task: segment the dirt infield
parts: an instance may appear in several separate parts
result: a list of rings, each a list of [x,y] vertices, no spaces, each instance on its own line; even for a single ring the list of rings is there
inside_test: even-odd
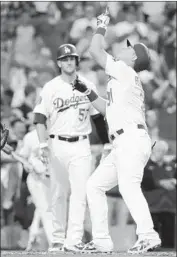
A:
[[[98,254],[100,253],[94,254],[80,254],[62,253],[57,253],[39,252],[35,252],[17,251],[1,251],[2,256],[9,257],[20,257],[24,256],[33,257],[43,256],[50,257],[58,256],[56,257],[80,257],[85,256],[83,257],[92,256],[106,256],[115,257],[119,257],[123,256],[124,257],[129,257],[133,255],[122,252],[115,252],[111,254]],[[134,255],[133,256],[134,257],[141,257],[145,256],[149,257],[160,256],[176,256],[176,252],[174,251],[162,252],[164,251],[159,251],[157,252],[150,252],[139,255]]]

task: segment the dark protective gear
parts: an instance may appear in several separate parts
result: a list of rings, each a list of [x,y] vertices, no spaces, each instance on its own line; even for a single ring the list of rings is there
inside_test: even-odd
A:
[[[57,55],[57,60],[61,60],[63,58],[67,56],[72,56],[76,57],[77,62],[77,66],[79,62],[79,55],[77,54],[76,47],[74,45],[70,44],[64,44],[62,45],[58,48]]]
[[[129,46],[133,47],[137,56],[137,60],[135,62],[135,66],[134,68],[136,72],[139,72],[144,70],[148,70],[150,67],[150,57],[148,48],[142,43],[138,43],[134,45],[131,44],[129,40],[127,40],[127,46]]]

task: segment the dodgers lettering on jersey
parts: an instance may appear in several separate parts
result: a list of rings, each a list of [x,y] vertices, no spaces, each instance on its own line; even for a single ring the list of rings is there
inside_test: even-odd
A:
[[[107,61],[105,71],[109,76],[107,90],[107,97],[108,99],[106,109],[106,116],[109,128],[109,133],[113,133],[119,129],[123,128],[131,124],[143,124],[146,128],[145,116],[144,92],[139,78],[137,73],[133,69],[127,65],[122,61],[114,59],[111,55],[107,55]]]
[[[98,113],[93,107],[88,98],[82,93],[76,90],[73,91],[71,84],[64,81],[61,76],[57,76],[52,80],[47,83],[43,88],[41,92],[39,101],[34,110],[34,113],[41,113],[47,117],[47,125],[49,133],[50,134],[65,136],[74,136],[87,135],[91,133],[90,115],[94,115]],[[78,78],[85,83],[89,87],[95,90],[96,86],[81,76]]]

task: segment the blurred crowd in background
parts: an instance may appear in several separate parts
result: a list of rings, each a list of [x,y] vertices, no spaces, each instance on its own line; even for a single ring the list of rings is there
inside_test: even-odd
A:
[[[80,56],[80,63],[78,72],[96,84],[99,94],[106,98],[106,89],[107,77],[102,69],[90,58],[88,50],[91,39],[96,27],[96,16],[100,14],[105,10],[107,2],[20,2],[1,2],[1,123],[6,124],[10,131],[9,143],[15,150],[20,148],[24,135],[33,128],[33,116],[32,112],[39,95],[40,91],[44,84],[60,73],[56,65],[57,47],[64,43],[71,43],[75,45]],[[170,231],[174,230],[175,218],[175,191],[176,143],[176,2],[110,2],[109,6],[111,19],[106,36],[105,49],[115,57],[121,47],[124,46],[127,38],[133,43],[140,41],[148,46],[151,56],[151,66],[149,70],[139,73],[145,91],[147,123],[151,137],[153,142],[161,140],[161,145],[155,148],[160,157],[150,160],[147,166],[150,176],[145,176],[144,187],[153,213],[172,213],[172,217],[167,219],[173,221]],[[1,203],[1,225],[4,230],[4,240],[0,247],[7,248],[25,248],[28,235],[28,229],[32,220],[35,207],[32,202],[26,184],[27,173],[23,170],[19,180],[19,164],[4,155],[1,161],[1,188],[2,194]],[[101,152],[99,136],[93,127],[93,132],[90,138],[93,149],[93,154],[96,166],[100,158]],[[11,226],[18,223],[21,228],[18,242],[13,243]],[[112,207],[116,205],[114,200],[121,196],[114,190],[108,194],[111,199]],[[160,218],[155,215],[154,220],[161,231],[164,217]],[[152,202],[152,193],[157,204],[155,208]],[[174,243],[169,242],[165,247],[174,247]],[[112,213],[111,224],[115,223],[115,217]],[[152,174],[152,167],[157,171]],[[169,230],[168,226],[162,230]],[[170,232],[166,234],[168,238]],[[174,237],[174,233],[170,235]]]

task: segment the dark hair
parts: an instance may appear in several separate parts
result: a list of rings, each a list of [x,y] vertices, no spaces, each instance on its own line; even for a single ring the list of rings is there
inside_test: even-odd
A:
[[[4,95],[8,96],[12,98],[14,94],[14,93],[11,89],[8,89],[4,90]]]
[[[24,94],[26,98],[29,94],[30,94],[37,91],[36,90],[34,87],[35,86],[29,85],[28,85],[25,87]]]
[[[17,118],[15,119],[13,119],[10,123],[10,124],[13,128],[17,122],[23,123],[23,121],[21,119]]]
[[[93,32],[93,28],[91,26],[87,26],[85,30],[86,32],[91,31]]]

